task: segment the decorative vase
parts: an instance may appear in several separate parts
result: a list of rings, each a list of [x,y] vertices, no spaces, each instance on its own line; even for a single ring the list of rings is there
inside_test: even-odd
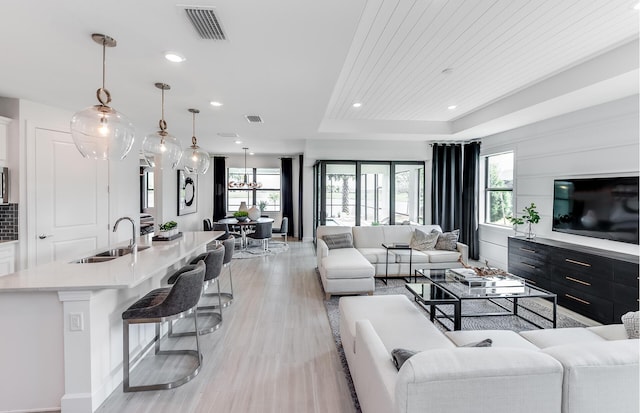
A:
[[[535,238],[535,234],[534,234],[532,229],[532,225],[533,224],[529,223],[528,224],[526,235],[526,239],[531,239]]]
[[[247,212],[248,210],[247,206],[245,201],[242,201],[238,210],[239,211],[243,211]]]
[[[248,213],[249,219],[253,221],[258,219],[259,217],[260,219],[260,209],[255,205],[253,205],[248,211]]]

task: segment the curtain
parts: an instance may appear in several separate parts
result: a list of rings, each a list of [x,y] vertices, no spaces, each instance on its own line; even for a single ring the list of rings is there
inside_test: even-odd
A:
[[[213,164],[214,181],[213,182],[213,220],[214,222],[225,217],[227,213],[226,208],[226,158],[222,156],[215,156]]]
[[[304,155],[300,153],[299,158],[299,166],[298,164],[299,172],[299,176],[298,211],[298,239],[303,240],[303,212],[302,214],[303,208],[303,175]]]
[[[282,217],[288,217],[289,221],[288,235],[293,236],[293,230],[293,177],[292,158],[281,158],[281,192],[282,196],[281,205]]]
[[[464,145],[463,156],[462,199],[462,223],[460,237],[460,241],[468,245],[469,251],[469,259],[479,260],[478,212],[479,202],[479,177],[480,145],[479,141]]]
[[[441,226],[443,231],[450,231],[460,228],[462,223],[462,193],[461,189],[462,157],[462,150],[460,144],[433,144],[432,185],[432,222]]]

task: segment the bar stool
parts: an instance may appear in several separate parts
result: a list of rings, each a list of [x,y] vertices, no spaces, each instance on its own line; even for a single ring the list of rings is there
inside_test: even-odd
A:
[[[225,308],[229,306],[233,301],[233,288],[232,277],[231,264],[234,252],[235,238],[231,236],[223,241],[222,240],[222,244],[225,250],[223,263],[223,267],[227,267],[229,271],[230,292],[214,293],[205,293],[206,297],[207,296],[213,297],[218,296],[221,301],[222,299],[221,308]],[[211,308],[220,308],[215,305]]]
[[[199,255],[189,263],[193,265],[201,261],[205,263],[206,267],[205,275],[204,279],[202,296],[211,296],[205,292],[213,283],[217,284],[218,294],[220,293],[220,287],[218,278],[221,272],[225,253],[224,245],[220,245],[215,248]],[[208,312],[204,314],[210,318],[212,324],[210,327],[199,330],[176,333],[173,330],[173,323],[169,323],[169,337],[180,337],[193,335],[198,331],[200,335],[209,334],[219,328],[222,323],[222,315],[221,311],[219,313],[213,312]],[[198,305],[197,309],[198,315],[203,315],[203,310],[209,310],[222,307],[222,302],[220,297],[218,298],[219,306],[204,306]],[[173,284],[178,277],[172,276],[168,280],[168,284]]]
[[[196,308],[201,295],[206,268],[204,262],[200,262],[196,265],[186,266],[176,272],[176,280],[173,286],[153,290],[130,306],[122,315],[123,323],[123,392],[171,389],[179,386],[191,380],[199,373],[202,363],[202,355],[200,351],[198,336],[196,334],[196,350],[160,350],[161,332],[161,323],[185,317],[193,312],[194,327],[197,332],[198,322]],[[166,383],[130,386],[130,365],[135,363],[145,354],[147,349],[155,342],[155,355],[174,355],[194,357],[197,361],[197,365],[186,375],[176,380]],[[155,337],[134,359],[130,361],[129,346],[129,324],[143,324],[145,323],[155,323]]]

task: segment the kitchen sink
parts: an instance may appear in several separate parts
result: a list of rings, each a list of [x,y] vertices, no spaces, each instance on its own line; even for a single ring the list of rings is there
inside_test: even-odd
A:
[[[131,248],[127,247],[121,247],[112,249],[87,257],[77,260],[70,262],[73,263],[97,263],[109,261],[119,257],[127,255],[132,252]],[[137,248],[138,252],[150,248],[150,246],[138,246]]]

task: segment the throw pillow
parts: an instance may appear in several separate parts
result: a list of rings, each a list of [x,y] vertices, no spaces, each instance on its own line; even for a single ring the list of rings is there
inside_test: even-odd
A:
[[[418,229],[415,229],[412,234],[412,237],[410,242],[410,246],[412,249],[424,251],[429,250],[434,250],[435,246],[438,239],[439,233],[426,233]]]
[[[460,347],[491,347],[492,345],[492,339],[488,338],[483,340],[482,341],[469,343],[462,346]]]
[[[393,362],[398,370],[403,366],[404,362],[414,355],[418,353],[417,351],[410,350],[399,348],[395,348],[397,349],[393,349],[391,353]]]
[[[440,233],[434,229],[432,233],[434,232],[439,234],[435,247],[436,251],[437,250],[457,251],[457,243],[459,235],[459,229],[450,232]]]
[[[324,241],[327,245],[329,249],[353,248],[353,242],[351,233],[344,233],[340,234],[334,234],[322,236]]]
[[[629,312],[625,314],[621,317],[621,320],[624,325],[627,335],[629,339],[636,339],[640,338],[640,310],[635,312]]]

